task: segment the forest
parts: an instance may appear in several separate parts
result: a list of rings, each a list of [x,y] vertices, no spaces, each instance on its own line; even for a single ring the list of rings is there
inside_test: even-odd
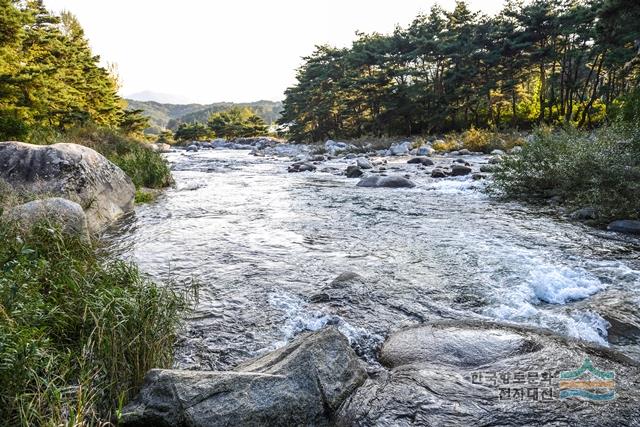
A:
[[[637,98],[640,67],[640,3],[633,0],[538,0],[523,2],[509,0],[497,16],[488,16],[472,11],[464,1],[459,1],[450,13],[435,5],[428,14],[420,15],[406,28],[397,27],[392,34],[360,34],[349,49],[319,45],[298,70],[296,84],[287,89],[280,124],[288,127],[291,138],[300,141],[316,141],[328,138],[353,138],[365,135],[382,136],[428,134],[477,128],[502,129],[528,129],[543,124],[591,128],[619,117],[625,105]]]

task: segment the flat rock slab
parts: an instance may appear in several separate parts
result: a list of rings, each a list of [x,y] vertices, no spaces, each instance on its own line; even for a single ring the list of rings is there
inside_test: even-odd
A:
[[[432,325],[422,327],[407,329],[391,335],[385,343],[381,351],[381,362],[388,366],[393,367],[426,361],[445,365],[469,367],[478,366],[497,361],[510,356],[519,354],[534,344],[518,333],[495,329],[471,329],[451,327],[443,328]]]
[[[558,336],[546,331],[493,323],[455,321],[434,323],[392,334],[383,347],[382,355],[391,370],[368,380],[343,404],[337,418],[337,425],[378,426],[464,426],[575,425],[604,426],[640,425],[640,391],[638,387],[640,365],[619,352]],[[600,394],[615,390],[615,400],[591,400],[579,397],[560,398],[560,373],[579,370],[587,360],[597,369],[614,373],[613,384],[595,391]],[[592,374],[585,374],[580,379],[593,379]]]
[[[168,370],[152,370],[146,375],[144,384],[138,397],[124,409],[121,425],[134,426],[195,426],[330,425],[335,413],[342,403],[367,377],[365,370],[346,339],[336,328],[329,327],[316,332],[302,335],[287,346],[240,366],[235,371],[215,372]]]

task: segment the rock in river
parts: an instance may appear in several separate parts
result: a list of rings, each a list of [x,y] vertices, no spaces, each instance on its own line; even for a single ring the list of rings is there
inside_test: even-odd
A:
[[[90,148],[75,144],[57,144],[45,146],[32,145],[19,142],[0,142],[0,177],[20,191],[24,191],[34,194],[63,197],[76,202],[82,206],[86,214],[89,228],[92,232],[99,230],[133,208],[135,189],[131,180],[123,171],[100,154]]]
[[[363,175],[363,171],[358,166],[354,165],[351,165],[346,168],[346,172],[345,173],[348,178],[355,178],[359,177]]]
[[[610,223],[607,228],[608,230],[618,232],[632,234],[640,234],[640,220],[617,220]]]
[[[316,166],[310,163],[304,162],[297,162],[288,167],[288,172],[290,173],[305,172],[310,171],[308,172],[312,172],[316,170]]]
[[[322,426],[331,425],[335,413],[343,402],[367,377],[365,370],[344,336],[335,327],[328,327],[317,332],[304,334],[285,347],[242,365],[233,371],[217,372],[210,371],[152,370],[146,375],[144,384],[138,397],[123,410],[122,426],[216,426],[309,425]]]
[[[470,174],[472,171],[471,167],[470,167],[463,165],[457,164],[455,164],[451,166],[451,175],[454,176],[461,176]]]
[[[430,166],[434,165],[434,162],[430,159],[426,157],[415,157],[407,161],[408,164],[420,164],[424,166]]]
[[[640,375],[640,364],[617,352],[531,328],[479,322],[443,321],[400,331],[390,336],[381,350],[381,361],[391,369],[383,375],[369,379],[343,405],[338,416],[338,425],[431,426],[449,425],[454,426],[577,425],[609,426],[638,425],[640,418],[638,379]],[[579,371],[579,378],[590,377],[579,369],[591,367],[615,374],[614,380],[602,377],[601,388],[594,391],[602,396],[614,390],[615,400],[592,400],[574,397],[561,398],[559,372]]]
[[[410,188],[415,187],[415,183],[404,177],[398,176],[369,176],[360,180],[357,185],[359,187],[376,187],[399,188]]]
[[[373,166],[369,160],[363,157],[360,157],[356,159],[356,164],[359,168],[364,169],[371,169],[374,167]]]
[[[445,171],[439,168],[434,168],[431,173],[431,177],[436,178],[443,178],[447,177],[447,175]]]

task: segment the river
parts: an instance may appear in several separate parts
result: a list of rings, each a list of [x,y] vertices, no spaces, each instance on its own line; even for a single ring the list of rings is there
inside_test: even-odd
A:
[[[138,263],[143,271],[158,280],[180,282],[194,278],[199,284],[199,302],[187,320],[187,326],[177,346],[177,367],[192,369],[228,369],[243,360],[283,345],[301,331],[317,329],[327,324],[337,324],[359,354],[374,365],[377,348],[391,330],[435,319],[490,319],[544,327],[564,335],[614,347],[639,360],[640,284],[639,240],[569,222],[540,209],[494,200],[484,192],[485,181],[473,181],[471,176],[435,179],[418,166],[406,164],[407,158],[394,158],[386,168],[410,175],[417,187],[409,189],[356,188],[357,180],[326,172],[287,173],[288,160],[255,157],[242,150],[209,150],[195,153],[177,152],[167,154],[177,184],[153,203],[141,206],[106,237],[113,249]],[[342,272],[356,272],[364,279],[344,289],[330,289],[330,298],[322,297],[323,289]],[[345,169],[347,162],[336,159],[323,165]],[[486,158],[469,156],[469,162],[486,162]],[[452,162],[442,156],[436,162]],[[616,331],[607,329],[615,321]]]

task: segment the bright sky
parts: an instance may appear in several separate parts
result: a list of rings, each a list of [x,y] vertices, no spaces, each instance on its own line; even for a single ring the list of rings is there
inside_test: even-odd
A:
[[[302,62],[301,57],[311,53],[315,45],[327,43],[336,46],[348,46],[355,37],[356,31],[389,33],[398,24],[406,27],[419,12],[427,12],[436,1],[431,0],[202,0],[45,0],[45,6],[54,11],[67,10],[78,16],[95,53],[101,55],[103,62],[116,63],[123,86],[121,92],[124,96],[143,91],[150,91],[174,95],[182,101],[196,102],[282,100],[284,90],[295,82],[295,70]],[[501,8],[503,0],[469,0],[470,8],[492,14]],[[453,8],[455,0],[440,0],[439,4],[448,11]]]

